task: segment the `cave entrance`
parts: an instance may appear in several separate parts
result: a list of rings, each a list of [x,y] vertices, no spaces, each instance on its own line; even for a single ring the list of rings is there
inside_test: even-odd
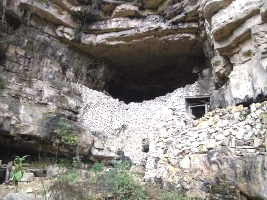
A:
[[[203,52],[199,50],[195,55],[184,53],[173,55],[175,53],[167,52],[165,56],[158,53],[153,55],[147,54],[148,58],[144,57],[133,60],[132,58],[126,63],[120,63],[116,65],[117,63],[112,64],[116,72],[114,73],[112,78],[105,84],[104,90],[114,98],[116,98],[126,103],[137,102],[142,102],[146,100],[152,100],[160,96],[164,96],[168,93],[170,93],[179,88],[195,83],[198,79],[203,70],[208,68],[207,67],[205,56]],[[137,64],[135,60],[141,60]]]
[[[157,98],[155,97],[163,96],[167,94],[172,92],[178,88],[184,87],[189,84],[193,84],[197,80],[198,76],[197,74],[191,74],[180,78],[169,80],[160,80],[148,82],[146,79],[143,83],[132,81],[134,80],[124,78],[117,76],[115,77],[106,84],[105,89],[112,97],[120,100],[127,104],[133,102],[142,102],[146,100],[151,100]]]
[[[208,112],[209,108],[209,104],[210,98],[206,96],[202,97],[188,97],[186,98],[187,110],[188,108],[188,113],[193,115],[197,119],[201,118],[202,117]]]

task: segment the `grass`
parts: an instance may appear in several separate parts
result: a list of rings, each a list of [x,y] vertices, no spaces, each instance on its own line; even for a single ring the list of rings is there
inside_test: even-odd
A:
[[[99,199],[134,200],[143,200],[147,199],[162,200],[190,200],[190,198],[185,197],[181,195],[174,191],[168,191],[161,189],[155,187],[148,183],[140,182],[134,177],[138,176],[142,176],[136,172],[130,172],[130,162],[122,162],[114,161],[113,163],[114,167],[110,168],[106,168],[102,163],[96,163],[92,164],[91,169],[86,173],[89,173],[89,176],[82,177],[80,172],[78,168],[72,167],[68,168],[66,172],[58,174],[57,178],[52,181],[48,189],[43,192],[43,195],[50,194],[50,200],[63,199],[84,200],[95,199]]]

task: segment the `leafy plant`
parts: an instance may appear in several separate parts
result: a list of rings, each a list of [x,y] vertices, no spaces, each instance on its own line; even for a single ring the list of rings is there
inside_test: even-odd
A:
[[[83,33],[83,27],[82,22],[78,21],[78,23],[74,30],[74,36],[73,40],[77,42],[81,42],[81,37]]]
[[[267,112],[264,112],[260,114],[260,117],[263,119],[267,119]]]
[[[92,172],[93,170],[96,174],[96,172],[100,172],[103,171],[103,164],[99,163],[94,163],[92,167]]]
[[[221,182],[220,185],[224,187],[228,187],[231,186],[231,183],[227,181],[223,182]]]
[[[77,181],[79,178],[78,174],[75,172],[70,172],[72,173],[68,173],[66,176],[66,180],[72,182]]]
[[[72,162],[70,158],[59,158],[59,166],[66,167],[67,168],[72,167]]]
[[[77,172],[78,171],[72,170],[71,171],[60,173],[58,174],[57,179],[59,181],[65,181],[65,180],[70,182],[74,182],[79,180],[79,176]]]
[[[70,123],[65,122],[61,119],[59,122],[59,125],[60,127],[54,131],[60,136],[61,136],[62,141],[67,144],[72,145],[77,145],[78,143],[78,134],[76,130],[75,131],[73,125],[69,124]]]
[[[93,174],[95,175],[91,175],[90,178],[90,183],[95,184],[96,184],[98,179],[101,175],[99,174]]]
[[[141,187],[136,184],[133,178],[126,170],[129,167],[130,163],[129,162],[125,162],[119,163],[120,162],[115,162],[114,164],[114,168],[105,173],[103,177],[105,186],[109,192],[113,193],[116,199],[128,199],[145,199],[146,197],[146,193]]]
[[[40,196],[45,197],[46,193],[46,191],[44,190],[40,191],[39,194]]]
[[[12,166],[11,173],[10,172],[10,177],[14,183],[15,185],[15,190],[17,193],[18,183],[22,178],[23,176],[23,172],[22,167],[30,165],[28,163],[24,163],[25,159],[30,155],[26,155],[22,157],[16,156],[14,162],[14,166]]]
[[[72,165],[75,169],[76,168],[80,165],[81,161],[82,160],[78,157],[80,156],[76,156],[72,158]]]

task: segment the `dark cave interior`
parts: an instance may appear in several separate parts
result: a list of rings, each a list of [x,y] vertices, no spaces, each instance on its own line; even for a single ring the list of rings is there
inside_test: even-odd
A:
[[[108,82],[108,86],[107,91],[113,98],[116,98],[126,103],[137,102],[141,102],[147,100],[155,99],[156,97],[163,96],[167,94],[172,92],[178,88],[183,87],[188,84],[193,84],[197,79],[197,74],[192,74],[184,77],[182,81],[180,80],[179,79],[173,82],[165,83],[160,83],[160,80],[158,81],[159,83],[151,84],[149,83],[145,84],[133,83],[121,78],[113,79]]]

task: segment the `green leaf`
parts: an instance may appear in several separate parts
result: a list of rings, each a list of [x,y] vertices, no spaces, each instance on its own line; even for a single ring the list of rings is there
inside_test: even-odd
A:
[[[10,176],[10,177],[13,181],[13,177],[15,172],[13,171],[11,171]]]
[[[22,178],[23,174],[21,170],[16,172],[15,173],[13,179],[13,181],[18,181],[19,182]]]

